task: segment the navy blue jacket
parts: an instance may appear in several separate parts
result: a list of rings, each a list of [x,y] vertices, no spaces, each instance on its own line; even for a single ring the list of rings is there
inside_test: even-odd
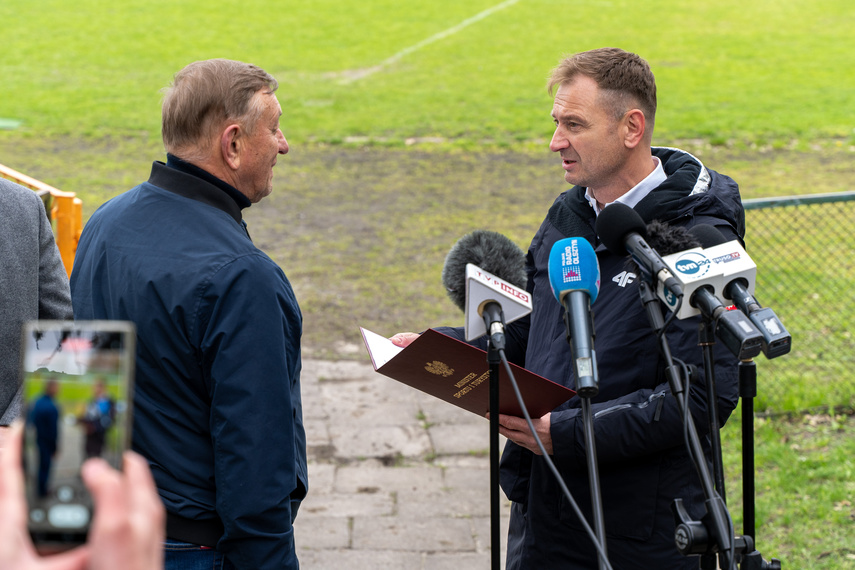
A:
[[[573,389],[575,380],[561,307],[552,294],[548,279],[548,260],[553,243],[566,237],[584,237],[594,245],[601,271],[602,287],[592,307],[600,390],[592,405],[609,558],[615,569],[697,568],[698,560],[681,557],[674,545],[674,524],[670,509],[673,498],[683,498],[693,516],[701,517],[703,500],[699,479],[687,455],[680,414],[664,373],[664,362],[639,298],[637,271],[627,267],[627,259],[608,252],[595,234],[595,213],[584,197],[584,188],[574,187],[558,197],[532,242],[527,255],[528,288],[534,301],[532,314],[508,326],[508,358],[543,376]],[[504,450],[501,465],[501,486],[514,505],[508,541],[508,568],[597,568],[596,552],[542,458],[509,441]],[[715,224],[729,240],[744,236],[744,214],[736,182],[707,169],[691,155],[674,149],[654,148],[669,178],[635,207],[647,223],[655,219],[673,225],[689,227],[700,223]],[[592,522],[580,398],[573,398],[550,414],[555,463],[580,508]],[[708,431],[702,352],[698,344],[698,319],[675,320],[666,333],[673,356],[700,368],[700,382],[692,385],[690,407],[698,430],[704,437]],[[715,373],[721,426],[734,408],[738,397],[737,359],[717,344]]]
[[[216,547],[239,569],[298,568],[292,524],[307,489],[306,446],[302,417],[300,386],[302,317],[292,289],[282,270],[252,243],[243,224],[238,202],[208,175],[197,175],[155,162],[150,180],[102,205],[88,221],[81,236],[71,280],[75,319],[125,319],[135,322],[138,334],[135,384],[133,448],[147,458],[168,513],[196,521],[222,521],[224,532]]]

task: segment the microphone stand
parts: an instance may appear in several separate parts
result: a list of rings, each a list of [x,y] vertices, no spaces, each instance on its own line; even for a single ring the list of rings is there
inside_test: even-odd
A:
[[[726,506],[715,490],[706,462],[698,433],[684,396],[684,387],[677,369],[674,365],[669,346],[664,335],[664,321],[658,299],[652,287],[644,280],[640,280],[639,285],[640,296],[652,328],[660,340],[660,349],[666,361],[669,385],[688,430],[690,452],[695,459],[694,463],[700,479],[705,498],[706,513],[701,522],[691,520],[680,499],[675,499],[672,507],[677,523],[675,539],[679,551],[684,555],[695,554],[705,554],[711,551],[712,546],[718,545],[718,552],[733,552],[734,544],[730,529],[729,516]],[[735,566],[735,560],[731,558],[731,568]],[[709,544],[710,533],[714,543]]]
[[[500,525],[499,464],[500,460],[499,447],[499,373],[501,362],[500,351],[505,351],[504,317],[500,304],[494,301],[489,301],[480,310],[485,323],[488,344],[487,357],[489,373],[490,454],[491,470],[490,480],[491,492],[491,570],[500,570],[501,553],[500,548]]]
[[[490,475],[491,497],[491,570],[500,570],[501,553],[500,548],[500,525],[499,464],[500,460],[499,447],[499,372],[501,360],[498,350],[492,341],[488,340],[487,358],[489,369],[489,399],[490,421],[490,456],[491,468]]]
[[[591,375],[586,375],[584,380],[580,380],[578,370],[576,370],[577,382],[576,391],[580,398],[582,415],[586,445],[586,452],[589,482],[592,504],[593,526],[598,540],[602,546],[602,553],[598,552],[598,561],[600,570],[605,569],[606,559],[602,556],[607,555],[604,518],[596,452],[595,439],[591,406],[591,399],[598,394],[598,386],[596,378],[596,363],[594,360]],[[583,331],[576,330],[568,311],[564,311],[564,319],[569,343],[573,346],[571,335],[580,335]],[[578,312],[590,314],[590,308],[587,300],[579,296],[571,298],[570,303],[576,303],[574,310]],[[593,330],[592,323],[589,328]]]
[[[606,541],[599,476],[596,455],[595,442],[590,397],[581,397],[582,412],[587,451],[587,456],[589,483],[592,500],[593,521],[596,534],[605,554],[606,552]],[[598,561],[600,570],[605,568],[605,561],[602,555],[598,551]]]
[[[715,345],[714,324],[710,319],[704,317],[699,328],[699,344],[702,348],[703,354],[705,377],[707,391],[708,409],[709,435],[711,442],[715,488],[726,505],[726,498],[723,463],[720,433],[718,419],[717,391],[715,386],[713,345]]]
[[[769,563],[762,559],[762,555],[757,551],[752,549],[756,535],[755,522],[754,439],[754,401],[757,391],[756,364],[752,359],[739,362],[739,393],[742,400],[741,418],[742,422],[742,436],[743,454],[742,458],[743,480],[743,518],[744,534],[746,539],[750,539],[752,546],[743,564],[743,568],[781,570],[781,561],[773,557]]]
[[[743,487],[743,518],[744,534],[756,539],[755,518],[755,507],[754,498],[755,494],[754,465],[754,402],[757,392],[756,365],[753,360],[739,362],[739,394],[742,400],[741,416],[742,430],[742,465]]]
[[[691,519],[680,498],[674,500],[672,507],[676,523],[675,540],[678,550],[685,555],[702,555],[701,568],[714,568],[715,558],[708,556],[718,551],[720,567],[724,570],[737,569],[737,559],[742,570],[781,570],[781,562],[775,558],[767,562],[754,547],[753,537],[749,535],[734,536],[728,510],[722,498],[715,491],[697,431],[684,397],[684,389],[670,353],[670,349],[664,334],[664,322],[656,294],[649,283],[643,280],[639,284],[640,295],[652,328],[660,340],[660,348],[666,360],[669,384],[688,430],[690,452],[693,456],[704,494],[706,513],[699,522]],[[730,553],[726,560],[722,554]]]

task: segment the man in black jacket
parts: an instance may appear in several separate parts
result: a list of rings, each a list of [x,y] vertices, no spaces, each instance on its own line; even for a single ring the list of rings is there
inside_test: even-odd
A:
[[[549,78],[549,91],[557,87],[552,114],[556,126],[550,149],[561,156],[566,181],[574,186],[556,199],[527,253],[528,288],[533,297],[533,313],[506,327],[508,357],[536,373],[574,389],[575,380],[561,307],[552,294],[548,277],[548,261],[553,244],[564,237],[584,237],[594,246],[601,271],[602,287],[592,307],[600,391],[592,403],[608,555],[613,568],[624,570],[698,568],[698,559],[682,557],[674,543],[675,524],[670,509],[673,499],[682,497],[692,517],[703,515],[703,496],[697,474],[685,448],[682,419],[664,373],[665,364],[640,301],[637,272],[626,266],[626,259],[606,250],[595,231],[596,217],[608,205],[618,201],[635,209],[647,223],[655,219],[673,226],[689,227],[701,223],[714,225],[730,240],[744,236],[744,213],[735,181],[705,168],[698,159],[681,150],[651,147],[656,105],[655,79],[646,62],[637,55],[610,47],[577,54],[562,61]],[[501,433],[509,439],[501,461],[501,486],[512,503],[508,542],[507,569],[596,569],[597,553],[547,466],[523,418],[500,415]],[[539,436],[588,521],[592,521],[580,398],[575,398],[533,422]],[[737,360],[721,346],[716,346],[715,369],[721,426],[737,403]],[[666,334],[674,357],[702,369],[703,355],[698,343],[698,318],[674,321]],[[691,387],[690,410],[703,437],[708,426],[703,374]],[[406,332],[392,339],[403,346],[411,340]],[[450,329],[460,337],[463,330]]]
[[[710,222],[731,238],[744,236],[744,214],[735,182],[707,169],[696,159],[683,151],[650,147],[656,108],[656,83],[646,62],[636,55],[610,48],[577,54],[561,62],[550,78],[549,89],[557,88],[552,115],[556,128],[549,148],[561,156],[566,181],[575,185],[556,200],[528,252],[529,287],[535,300],[528,330],[519,337],[527,368],[573,388],[575,381],[560,308],[548,287],[548,259],[553,243],[567,236],[585,237],[596,249],[602,277],[601,291],[593,307],[600,390],[592,405],[609,557],[613,568],[697,568],[697,559],[683,557],[676,551],[670,506],[674,498],[683,498],[694,516],[702,515],[702,497],[698,477],[686,453],[681,418],[664,374],[664,364],[638,296],[638,276],[625,266],[625,261],[604,248],[594,230],[596,216],[615,201],[633,207],[648,223],[654,219],[681,227]],[[513,502],[508,551],[508,568],[595,568],[597,556],[545,465],[523,419],[501,415],[501,433],[511,440],[502,457],[502,487]],[[538,433],[583,510],[590,509],[579,398],[575,398],[553,412],[535,420]],[[718,346],[716,373],[721,424],[729,415],[737,401],[736,359]],[[676,322],[667,335],[675,357],[702,368],[702,353],[698,345],[697,319]],[[691,409],[701,432],[707,426],[703,385],[693,385]]]

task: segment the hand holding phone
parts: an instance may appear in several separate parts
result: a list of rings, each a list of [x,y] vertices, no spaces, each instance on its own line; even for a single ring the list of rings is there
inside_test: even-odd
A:
[[[62,553],[45,557],[39,555],[28,534],[27,525],[28,511],[24,489],[24,478],[20,463],[23,425],[19,422],[5,430],[5,437],[0,450],[0,526],[0,568],[22,570],[112,570],[118,568],[125,570],[161,570],[163,566],[163,550],[165,513],[145,458],[131,452],[125,452],[125,473],[119,473],[100,459],[91,459],[84,464],[83,477],[94,498],[96,510],[87,544]]]
[[[24,325],[22,349],[23,413],[26,423],[22,460],[28,506],[28,525],[33,542],[46,548],[60,549],[85,542],[93,514],[92,498],[83,482],[80,470],[85,459],[100,458],[116,469],[122,469],[122,455],[130,443],[132,378],[135,334],[132,323],[113,321],[31,321]]]

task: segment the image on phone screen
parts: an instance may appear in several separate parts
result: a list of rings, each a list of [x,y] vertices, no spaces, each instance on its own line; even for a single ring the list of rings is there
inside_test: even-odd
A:
[[[84,542],[93,514],[92,500],[80,476],[81,464],[90,457],[100,457],[119,470],[122,465],[122,453],[130,446],[135,332],[132,323],[117,321],[31,321],[24,325],[21,368],[23,405],[22,414],[26,421],[22,462],[24,468],[28,506],[28,526],[34,542],[44,544],[71,544]]]

